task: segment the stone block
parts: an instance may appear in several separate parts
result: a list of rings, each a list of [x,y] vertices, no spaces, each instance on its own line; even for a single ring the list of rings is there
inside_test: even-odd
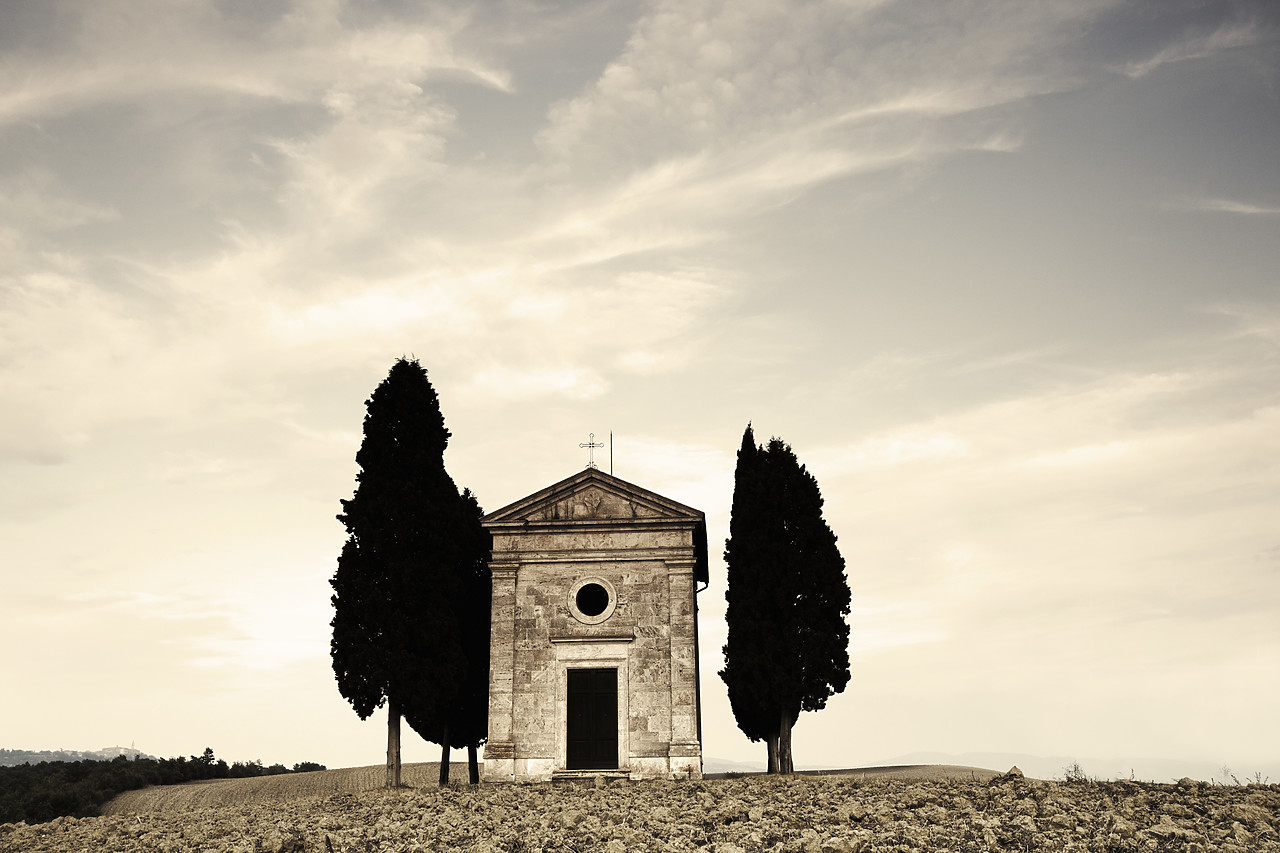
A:
[[[517,759],[514,763],[514,772],[517,780],[528,781],[550,781],[555,769],[554,760],[549,758],[529,758],[525,759]]]
[[[490,758],[486,750],[483,769],[483,778],[485,782],[510,782],[515,781],[515,760],[510,758],[503,759],[497,758]]]

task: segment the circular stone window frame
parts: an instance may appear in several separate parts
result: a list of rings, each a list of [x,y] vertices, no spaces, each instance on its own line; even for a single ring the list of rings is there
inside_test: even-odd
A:
[[[607,579],[596,576],[589,576],[578,579],[570,588],[568,596],[568,605],[569,611],[574,618],[581,623],[589,625],[595,625],[603,623],[613,615],[617,607],[618,597],[614,585]],[[602,612],[594,616],[589,615],[578,609],[577,598],[580,589],[592,584],[596,584],[603,588],[608,596],[608,603]]]

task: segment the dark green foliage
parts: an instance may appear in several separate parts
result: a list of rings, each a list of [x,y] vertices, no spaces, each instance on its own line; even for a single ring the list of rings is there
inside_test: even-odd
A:
[[[363,720],[389,699],[420,736],[443,745],[457,740],[452,730],[461,726],[469,744],[483,739],[487,713],[477,722],[471,719],[474,704],[467,696],[475,656],[470,638],[476,618],[483,620],[485,668],[487,678],[489,536],[480,524],[480,508],[470,491],[460,495],[443,464],[449,437],[436,393],[419,362],[400,358],[366,403],[363,441],[356,458],[360,470],[357,489],[339,516],[348,533],[332,583],[334,590],[331,653],[339,690]],[[483,614],[475,603],[482,577],[485,589]]]
[[[225,778],[252,778],[286,774],[290,772],[296,772],[281,764],[274,764],[266,767],[258,760],[247,762],[236,762],[232,764]]]
[[[458,603],[461,620],[461,638],[467,663],[463,684],[450,721],[450,745],[454,747],[477,747],[487,739],[489,664],[492,582],[488,562],[492,536],[479,524],[484,512],[469,489],[462,494],[466,523],[460,531],[472,539],[465,547],[472,558],[461,567],[462,595]]]
[[[721,672],[739,728],[752,740],[771,740],[771,769],[774,769],[774,741],[781,736],[788,754],[789,732],[801,711],[822,710],[830,696],[843,690],[849,681],[848,624],[851,598],[835,537],[822,516],[823,501],[815,478],[800,464],[790,446],[774,437],[765,448],[756,446],[752,427],[748,424],[738,454],[730,526],[725,555],[728,570],[726,668]],[[789,753],[779,769],[788,770]]]
[[[739,727],[750,740],[757,741],[777,735],[779,718],[768,695],[768,675],[771,668],[768,651],[773,641],[768,627],[779,624],[778,603],[769,587],[767,557],[769,545],[765,518],[771,509],[764,493],[764,451],[755,444],[753,431],[750,423],[745,430],[737,458],[729,538],[726,542],[727,585],[726,589],[728,641],[724,649],[727,667],[719,673],[727,686],[732,709]]]
[[[211,749],[207,748],[201,756],[160,759],[141,757],[132,760],[123,756],[110,760],[55,761],[0,767],[0,823],[42,823],[61,816],[87,817],[97,815],[101,806],[120,793],[153,785],[165,785],[204,780],[281,774],[291,772],[283,765],[264,766],[259,762],[228,764],[215,758]],[[309,762],[303,762],[294,768],[321,769],[325,767]]]

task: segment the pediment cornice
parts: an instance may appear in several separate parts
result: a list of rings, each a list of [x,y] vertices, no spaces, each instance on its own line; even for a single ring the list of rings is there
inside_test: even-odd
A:
[[[487,515],[482,520],[487,527],[524,526],[543,523],[558,526],[602,522],[617,524],[663,522],[704,522],[704,513],[596,469],[589,468]]]

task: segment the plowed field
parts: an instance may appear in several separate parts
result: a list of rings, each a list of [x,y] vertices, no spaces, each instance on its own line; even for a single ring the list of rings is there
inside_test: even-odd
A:
[[[344,793],[355,793],[380,789],[385,786],[386,770],[384,765],[240,779],[215,780],[177,785],[157,786],[121,794],[103,808],[103,814],[138,813],[152,811],[168,811],[274,802]],[[439,763],[411,763],[402,765],[401,781],[404,785],[415,788],[435,787],[439,777]],[[450,763],[450,784],[468,783],[468,769],[465,763]]]
[[[1043,782],[1006,775],[988,781],[864,778],[837,776],[751,777],[691,782],[501,785],[430,787],[248,801],[239,804],[58,820],[44,825],[0,825],[0,851],[232,851],[277,853],[457,850],[481,853],[632,853],[636,851],[703,851],[710,853],[900,853],[904,851],[1177,851],[1181,853],[1280,853],[1280,785],[1218,786],[1188,782],[1176,785],[1123,782],[1085,783]]]

